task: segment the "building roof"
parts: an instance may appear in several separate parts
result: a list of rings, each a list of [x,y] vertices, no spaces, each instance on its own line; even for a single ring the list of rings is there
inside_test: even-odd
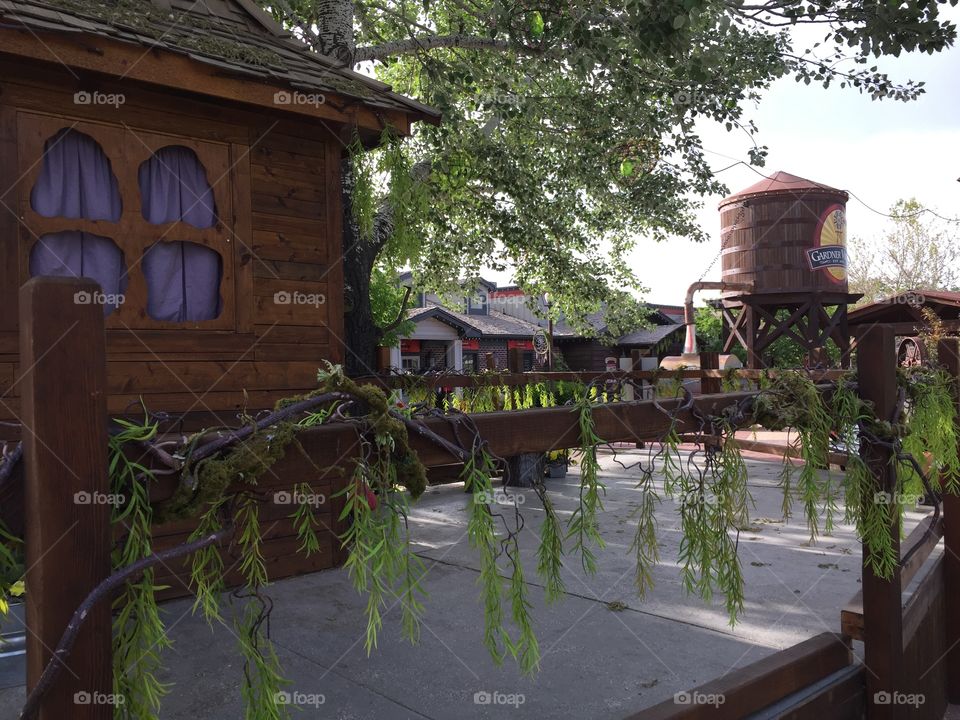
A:
[[[766,176],[758,182],[723,199],[719,205],[722,207],[733,202],[769,194],[790,193],[800,195],[811,193],[824,193],[848,197],[845,191],[781,171],[777,171],[770,176]]]
[[[532,323],[512,317],[498,311],[489,309],[487,315],[470,315],[452,310],[449,308],[428,302],[424,308],[414,308],[407,311],[408,319],[418,322],[428,318],[435,318],[453,325],[462,331],[465,337],[482,338],[528,339],[543,329]]]
[[[666,325],[659,325],[649,329],[643,329],[621,336],[617,341],[617,345],[628,346],[648,346],[655,345],[675,332],[683,330],[685,327],[683,323],[675,323]]]
[[[913,323],[921,325],[926,324],[920,309],[926,307],[934,311],[942,320],[951,321],[960,320],[960,292],[942,291],[912,290],[863,305],[849,312],[848,317],[848,325],[855,326],[876,323]]]
[[[671,308],[668,306],[645,304],[650,311],[647,318],[653,325],[652,330],[662,326],[671,326],[676,324],[676,318],[668,314],[663,308]],[[605,306],[598,311],[587,315],[583,320],[599,335],[609,332],[605,318],[606,314]],[[554,324],[554,335],[558,338],[569,338],[582,337],[582,335],[578,332],[563,319]],[[630,334],[640,333],[642,329]],[[682,306],[680,310],[682,314]]]
[[[439,121],[439,111],[391,91],[390,86],[345,67],[341,61],[318,54],[279,25],[251,0],[55,0],[0,0],[0,17],[6,26],[23,26],[32,33],[64,33],[96,36],[185,55],[196,61],[215,67],[219,72],[278,85],[307,93],[332,94],[353,98],[368,106],[400,111],[432,121]]]

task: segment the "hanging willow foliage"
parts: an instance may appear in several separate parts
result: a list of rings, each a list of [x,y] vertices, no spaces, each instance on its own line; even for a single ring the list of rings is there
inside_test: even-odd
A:
[[[660,561],[655,510],[666,498],[676,503],[682,533],[678,562],[684,590],[708,601],[720,594],[732,624],[743,613],[744,586],[737,546],[740,529],[749,526],[747,471],[734,435],[737,428],[754,425],[792,432],[791,444],[801,463],[786,457],[780,477],[785,518],[796,501],[802,508],[812,541],[833,528],[841,497],[876,573],[888,577],[899,562],[888,530],[903,514],[904,502],[878,499],[875,477],[857,451],[862,437],[889,448],[897,469],[898,497],[931,491],[928,478],[920,475],[910,458],[942,477],[947,491],[960,491],[960,468],[955,431],[956,405],[950,377],[929,368],[913,368],[899,374],[907,408],[895,419],[877,419],[848,377],[825,392],[801,372],[766,375],[751,403],[729,407],[718,417],[702,417],[697,450],[682,457],[676,416],[641,461],[636,531],[630,548],[636,561],[635,584],[641,597],[652,589],[654,569]],[[238,604],[232,616],[244,662],[242,688],[246,720],[280,720],[288,711],[276,700],[285,680],[266,630],[270,603],[263,595],[268,579],[262,550],[259,479],[286,451],[300,450],[297,432],[328,422],[343,407],[343,400],[332,398],[302,414],[259,428],[223,451],[192,462],[192,454],[210,440],[206,431],[188,438],[177,453],[184,460],[180,486],[171,499],[154,506],[148,496],[155,474],[134,457],[157,436],[157,425],[144,409],[144,421],[119,420],[109,441],[111,490],[121,501],[113,509],[113,521],[126,529],[112,560],[116,570],[152,554],[152,525],[162,519],[195,517],[193,541],[229,528],[239,551],[243,587],[226,596],[223,556],[212,544],[193,553],[189,567],[195,607],[210,623],[223,621],[225,597]],[[423,385],[406,387],[408,405],[401,410],[378,387],[357,385],[333,365],[318,373],[318,391],[279,402],[276,411],[314,397],[352,398],[352,422],[357,429],[361,451],[346,473],[340,518],[347,526],[340,540],[348,552],[345,568],[356,590],[366,595],[366,652],[375,649],[386,611],[400,604],[403,636],[417,643],[424,606],[424,563],[413,550],[408,523],[409,504],[426,488],[425,470],[409,446],[406,424],[437,410],[436,393]],[[454,412],[450,419],[469,431],[471,446],[464,449],[462,479],[468,492],[467,536],[479,557],[479,587],[484,619],[484,643],[497,664],[511,656],[525,674],[535,672],[541,661],[518,539],[524,523],[518,505],[494,493],[492,479],[503,463],[491,453],[468,416]],[[580,478],[577,505],[563,524],[540,477],[533,482],[544,513],[535,565],[549,603],[564,596],[563,568],[566,551],[576,553],[586,573],[596,573],[604,495],[594,410],[606,397],[598,386],[541,384],[518,388],[494,384],[445,396],[445,407],[476,411],[553,406],[565,400],[578,421]],[[155,598],[154,573],[148,570],[138,581],[127,583],[115,602],[115,692],[125,697],[119,716],[133,720],[153,720],[168,689],[159,679],[163,650],[169,646]],[[308,481],[294,485],[291,518],[305,556],[319,549],[319,530],[309,499],[315,494]],[[22,585],[21,542],[0,527],[0,611]],[[839,477],[829,472],[831,437],[836,450],[846,449],[846,472]],[[676,396],[683,388],[674,376]]]

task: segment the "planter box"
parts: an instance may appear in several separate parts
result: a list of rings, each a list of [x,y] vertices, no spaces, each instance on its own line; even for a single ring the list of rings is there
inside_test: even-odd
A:
[[[547,467],[547,477],[554,479],[563,479],[567,474],[567,468],[566,464],[549,464]]]

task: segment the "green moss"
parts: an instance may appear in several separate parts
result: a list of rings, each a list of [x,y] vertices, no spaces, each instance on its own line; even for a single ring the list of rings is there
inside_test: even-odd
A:
[[[113,26],[130,29],[141,35],[190,51],[208,55],[226,60],[262,67],[285,67],[280,55],[276,53],[249,43],[239,36],[234,41],[213,33],[229,31],[226,23],[217,23],[190,12],[164,11],[143,0],[58,0],[57,7],[84,17],[95,19]],[[195,34],[184,32],[183,28],[201,31]]]

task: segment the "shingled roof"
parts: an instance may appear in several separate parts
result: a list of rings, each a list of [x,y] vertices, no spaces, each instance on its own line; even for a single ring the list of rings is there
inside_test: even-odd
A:
[[[509,316],[501,312],[490,309],[486,315],[470,315],[452,310],[448,307],[427,303],[425,307],[409,309],[407,313],[408,319],[418,322],[431,317],[436,318],[456,326],[463,331],[465,337],[474,337],[518,339],[529,339],[542,328],[535,324]]]
[[[251,0],[57,0],[51,3],[40,0],[0,0],[0,17],[5,25],[16,24],[34,33],[56,32],[92,35],[178,53],[214,67],[221,72],[279,85],[307,93],[335,94],[356,99],[369,106],[401,111],[433,121],[440,119],[439,111],[404,96],[392,92],[390,86],[351,70],[338,61],[313,52],[306,44],[285,30]]]

